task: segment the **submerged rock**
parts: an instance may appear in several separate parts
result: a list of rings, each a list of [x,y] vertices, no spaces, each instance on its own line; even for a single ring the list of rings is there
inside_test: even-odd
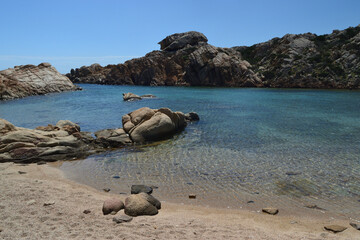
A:
[[[125,101],[129,101],[140,100],[141,98],[140,96],[132,93],[123,93],[123,100]]]
[[[143,192],[149,194],[151,194],[153,192],[153,188],[145,185],[132,185],[131,188],[131,194],[137,194]]]
[[[16,66],[2,71],[0,71],[0,100],[5,100],[24,97],[34,95],[40,95],[49,93],[67,91],[71,91],[78,90],[76,86],[65,76],[61,74],[53,67],[48,63],[42,63],[37,66],[31,65]]]

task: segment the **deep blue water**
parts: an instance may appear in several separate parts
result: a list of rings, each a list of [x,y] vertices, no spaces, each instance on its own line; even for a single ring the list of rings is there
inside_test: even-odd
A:
[[[144,106],[152,108],[168,107],[173,110],[185,112],[196,111],[200,116],[201,120],[188,126],[186,130],[173,138],[151,146],[122,149],[86,158],[88,159],[61,163],[61,167],[70,178],[100,188],[109,187],[115,191],[126,192],[131,184],[138,183],[154,184],[159,187],[158,193],[166,199],[177,200],[186,199],[188,193],[198,193],[198,199],[211,202],[221,201],[225,205],[235,205],[248,199],[280,197],[281,201],[310,201],[346,212],[359,207],[360,189],[360,91],[281,89],[202,88],[82,85],[83,91],[37,96],[16,100],[0,102],[0,116],[18,126],[32,128],[41,125],[54,124],[61,119],[67,119],[79,123],[83,131],[96,131],[101,129],[121,127],[121,116]],[[132,92],[136,94],[154,94],[159,98],[130,102],[123,102],[122,97],[123,92]],[[119,175],[121,179],[113,179],[113,175]]]

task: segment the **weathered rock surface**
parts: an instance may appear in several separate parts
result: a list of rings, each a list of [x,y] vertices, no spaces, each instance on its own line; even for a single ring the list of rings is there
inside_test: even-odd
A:
[[[104,215],[111,214],[115,214],[122,209],[124,209],[124,203],[120,200],[116,198],[111,198],[104,201],[102,211]]]
[[[123,100],[125,101],[129,101],[140,100],[141,98],[140,96],[132,93],[123,93]]]
[[[106,129],[95,132],[95,136],[97,137],[96,142],[104,146],[105,147],[111,147],[113,148],[122,146],[131,145],[132,143],[131,139],[130,139],[128,134],[121,128],[117,129]]]
[[[274,215],[278,214],[279,210],[275,208],[264,208],[263,207],[262,212],[272,215]]]
[[[123,64],[113,65],[102,67],[98,65],[84,66],[78,69],[72,69],[67,76],[74,82],[88,83],[109,84],[142,85],[147,85],[208,86],[233,86],[246,87],[263,86],[260,78],[251,70],[251,66],[248,62],[241,59],[241,55],[235,50],[215,47],[207,43],[207,39],[203,34],[196,32],[187,32],[168,36],[159,43],[162,50],[149,53],[144,57],[130,60]]]
[[[31,65],[17,66],[1,71],[0,72],[0,100],[4,100],[24,97],[34,95],[39,95],[56,92],[69,91],[77,90],[78,88],[65,76],[61,74],[53,67],[48,63],[42,63],[37,66]]]
[[[326,225],[328,226],[324,226],[324,229],[332,232],[335,233],[341,232],[347,229],[346,227],[338,225]]]
[[[5,162],[9,161],[16,162],[41,162],[71,159],[84,157],[99,151],[104,151],[109,148],[117,148],[127,146],[136,143],[143,143],[153,141],[170,137],[177,132],[183,129],[186,125],[184,114],[180,112],[172,112],[169,108],[153,109],[144,107],[123,116],[122,120],[123,128],[113,129],[106,129],[95,132],[96,139],[92,137],[92,133],[88,132],[81,132],[80,126],[67,120],[61,120],[55,125],[41,126],[34,129],[29,129],[17,127],[5,120],[0,118],[0,162]]]
[[[300,88],[360,88],[360,25],[356,27],[351,27],[341,31],[335,29],[331,34],[319,35],[310,33],[300,34],[288,34],[281,38],[275,38],[263,43],[256,44],[249,47],[236,47],[232,48],[241,54],[243,59],[247,60],[253,67],[253,70],[260,76],[265,87]]]
[[[155,98],[157,97],[151,94],[149,94],[141,95],[141,96],[131,93],[123,93],[123,100],[126,101],[133,101],[140,100],[144,98]]]
[[[281,38],[274,38],[269,41],[248,47],[218,48],[207,43],[207,39],[203,34],[196,32],[189,32],[171,35],[160,41],[161,51],[153,51],[141,58],[133,59],[121,64],[102,67],[97,64],[73,70],[67,75],[73,82],[106,84],[149,85],[206,86],[256,87],[311,88],[360,88],[360,25],[340,31],[335,29],[332,34],[318,35],[309,33],[301,34],[288,34]]]
[[[144,107],[130,113],[122,117],[123,127],[124,131],[129,134],[133,142],[138,143],[142,143],[152,141],[154,141],[168,137],[181,130],[186,126],[185,117],[182,112],[173,112],[167,108],[155,109],[151,109],[147,107]]]
[[[132,216],[151,215],[155,215],[158,213],[158,209],[161,209],[161,202],[149,194],[141,192],[143,193],[135,194],[131,195],[125,199],[125,214]]]
[[[4,119],[0,119],[0,162],[8,161],[21,162],[55,161],[55,160],[75,157],[79,157],[87,153],[91,148],[85,142],[66,131],[69,125],[65,125],[61,127],[57,127],[56,129],[36,130],[16,127]]]

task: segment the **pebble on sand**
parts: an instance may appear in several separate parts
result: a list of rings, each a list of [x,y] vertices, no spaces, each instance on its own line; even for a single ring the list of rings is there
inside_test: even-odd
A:
[[[110,192],[110,188],[104,188],[103,191],[106,192]]]
[[[347,229],[346,227],[338,225],[326,225],[328,226],[324,226],[324,229],[332,232],[335,233],[341,232]]]
[[[194,194],[189,194],[189,199],[196,199],[196,195]]]
[[[83,211],[84,214],[88,214],[92,212],[91,211],[87,209]]]
[[[26,174],[26,172],[22,171],[18,171],[19,174]]]
[[[114,222],[119,223],[128,222],[132,221],[133,217],[132,217],[125,215],[119,215],[121,216],[114,217],[113,220]]]
[[[36,201],[34,200],[30,200],[25,204],[30,205],[32,205],[36,203]]]
[[[42,205],[44,206],[48,206],[56,204],[55,203],[55,201],[49,201],[47,202],[46,202]]]
[[[279,210],[276,208],[264,208],[263,207],[262,212],[272,215],[274,215],[278,214]]]

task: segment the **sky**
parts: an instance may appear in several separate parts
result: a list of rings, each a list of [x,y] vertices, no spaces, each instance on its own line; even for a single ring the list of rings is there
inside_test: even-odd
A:
[[[136,57],[140,57],[153,50],[159,50],[158,42],[167,36],[176,33],[190,31],[199,31],[206,35],[210,44],[220,47],[248,46],[290,33],[296,34],[310,32],[320,35],[330,33],[335,29],[341,30],[351,26],[355,27],[360,24],[360,0],[303,0],[299,1],[285,0],[180,0],[175,1],[165,0],[63,0],[56,1],[46,0],[0,0],[0,71],[18,65],[33,64],[37,65],[42,62],[49,62],[62,73],[70,72],[70,69],[98,63],[104,66],[108,64],[117,64]]]

